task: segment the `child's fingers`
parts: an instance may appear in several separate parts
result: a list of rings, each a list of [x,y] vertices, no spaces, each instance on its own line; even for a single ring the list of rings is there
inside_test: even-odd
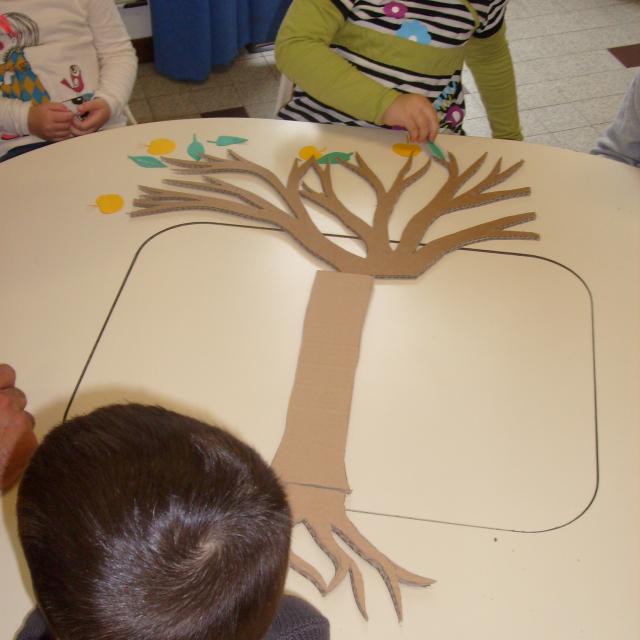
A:
[[[408,133],[409,139],[412,142],[416,142],[419,140],[420,130],[419,125],[417,119],[410,114],[409,113],[405,123],[405,127]]]
[[[59,124],[68,124],[73,121],[74,115],[72,112],[54,112],[50,114],[50,119],[52,123]]]
[[[437,115],[431,104],[425,104],[424,108],[421,112],[421,142],[428,140],[433,140],[437,135],[439,128],[439,123]]]
[[[47,103],[46,107],[48,111],[52,111],[72,114],[73,116],[73,112],[69,109],[64,104],[60,103]]]
[[[426,140],[433,142],[435,139],[439,131],[439,122],[437,118],[433,119],[430,119],[429,122],[428,132],[426,138]]]
[[[412,142],[421,143],[426,140],[430,133],[430,123],[425,110],[419,110],[411,114],[410,125],[409,132],[410,130],[410,138]]]
[[[6,364],[0,364],[0,389],[14,386],[16,381],[16,375],[14,369],[10,365]]]
[[[75,136],[80,136],[92,133],[98,130],[98,127],[83,128],[75,127],[73,125],[70,127],[71,133]]]

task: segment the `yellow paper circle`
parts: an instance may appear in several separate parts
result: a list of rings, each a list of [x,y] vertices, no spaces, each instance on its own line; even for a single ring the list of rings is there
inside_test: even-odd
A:
[[[96,198],[95,202],[102,214],[111,214],[116,213],[122,209],[124,205],[124,200],[119,194],[103,194]]]
[[[421,152],[421,148],[419,145],[406,143],[398,143],[393,145],[392,150],[397,154],[404,157],[409,157],[417,155]]]
[[[319,150],[314,146],[305,146],[299,150],[298,155],[302,160],[307,160],[312,157],[318,159],[321,157],[324,150]]]
[[[151,141],[148,146],[147,151],[152,155],[165,155],[170,153],[175,150],[176,144],[173,140],[169,139],[159,138]]]

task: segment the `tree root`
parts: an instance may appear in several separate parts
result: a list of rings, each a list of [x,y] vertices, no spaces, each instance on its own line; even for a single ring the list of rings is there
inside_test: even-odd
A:
[[[335,538],[340,539],[358,555],[374,567],[380,574],[386,585],[392,600],[398,619],[402,621],[402,604],[400,584],[428,587],[435,581],[410,572],[395,564],[375,547],[355,526],[347,516],[345,508],[345,494],[339,491],[310,486],[296,485],[287,485],[294,525],[303,523],[318,545],[334,564],[335,573],[328,585],[316,568],[292,552],[290,559],[290,567],[312,582],[322,594],[331,592],[349,575],[354,596],[357,606],[364,618],[368,619],[366,610],[364,581],[355,559],[344,551]]]

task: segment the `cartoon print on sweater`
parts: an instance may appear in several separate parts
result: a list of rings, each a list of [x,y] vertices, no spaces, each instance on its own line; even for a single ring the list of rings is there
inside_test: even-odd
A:
[[[84,82],[82,76],[82,71],[78,65],[72,64],[69,69],[69,79],[65,78],[61,79],[61,84],[68,88],[77,93],[81,93],[84,88]]]
[[[440,94],[432,103],[439,116],[441,130],[450,130],[454,132],[460,131],[465,112],[464,107],[464,100],[460,105],[460,95],[462,91],[462,86],[459,80],[460,72],[457,72]]]
[[[12,12],[0,14],[0,93],[2,97],[18,99],[36,105],[50,102],[50,97],[32,68],[25,55],[24,48],[39,44],[39,31],[37,23],[24,14]]]

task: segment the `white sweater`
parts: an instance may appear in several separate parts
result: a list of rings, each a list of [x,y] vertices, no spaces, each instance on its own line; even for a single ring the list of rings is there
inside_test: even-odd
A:
[[[63,103],[74,111],[78,106],[71,101],[100,97],[106,100],[111,110],[111,118],[102,128],[110,128],[126,124],[123,108],[128,102],[136,78],[137,60],[127,32],[113,0],[1,0],[0,5],[0,117],[0,158],[12,147],[40,141],[38,137],[29,134],[27,119],[31,105],[50,101]]]

